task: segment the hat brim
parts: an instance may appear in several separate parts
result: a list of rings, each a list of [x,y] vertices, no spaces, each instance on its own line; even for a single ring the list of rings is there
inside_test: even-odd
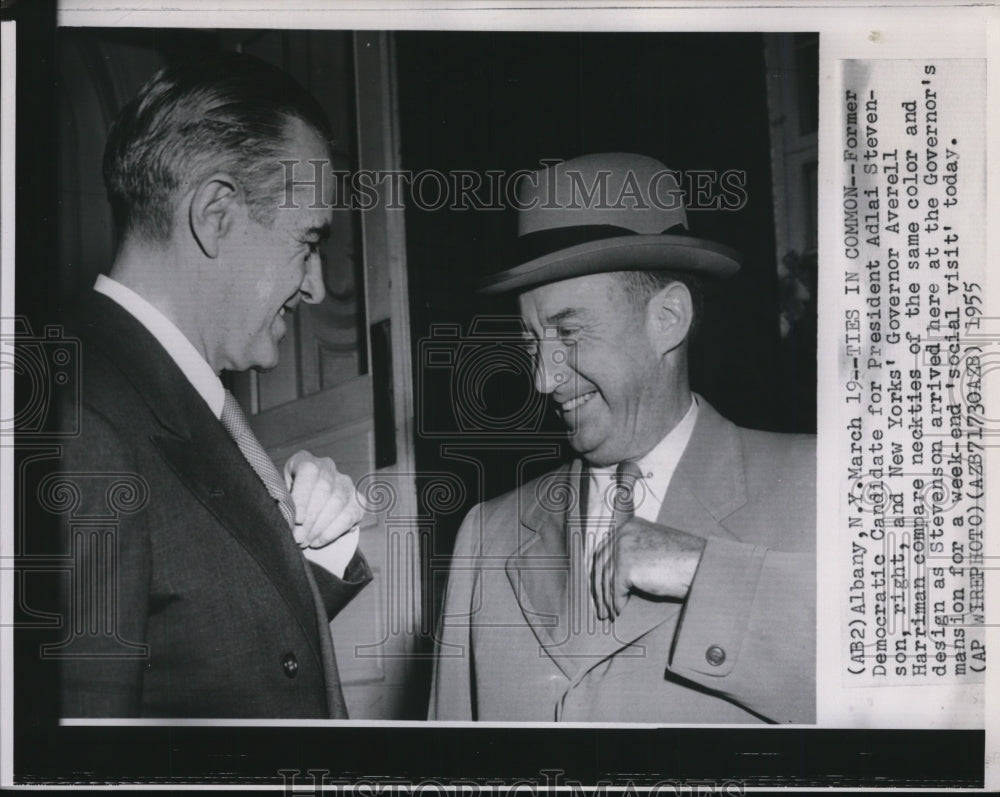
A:
[[[489,276],[480,281],[478,291],[482,294],[496,294],[522,290],[544,284],[597,273],[638,270],[665,270],[691,273],[714,279],[729,277],[738,270],[742,262],[741,255],[729,247],[714,242],[688,236],[658,234],[622,236],[579,244],[532,260],[507,270]]]

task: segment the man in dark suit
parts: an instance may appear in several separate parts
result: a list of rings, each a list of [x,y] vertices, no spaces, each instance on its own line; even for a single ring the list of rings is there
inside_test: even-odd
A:
[[[299,451],[278,474],[219,378],[220,371],[274,367],[289,316],[300,302],[319,302],[325,297],[318,247],[330,224],[330,203],[315,195],[316,186],[286,185],[282,161],[329,161],[330,124],[315,101],[285,73],[251,57],[232,54],[163,69],[127,104],[111,129],[104,158],[105,182],[121,236],[115,262],[77,309],[67,331],[79,338],[82,363],[81,431],[65,448],[60,477],[74,497],[73,517],[107,517],[115,509],[118,521],[106,547],[75,525],[66,544],[77,559],[62,611],[75,631],[59,652],[61,713],[65,717],[346,717],[328,622],[372,577],[357,547],[360,510],[352,483],[331,461]],[[306,560],[301,549],[332,546],[333,573]]]
[[[452,561],[435,665],[430,717],[441,720],[652,722],[698,723],[813,722],[815,717],[815,439],[740,429],[689,389],[687,345],[699,316],[699,279],[725,277],[739,269],[739,256],[727,247],[688,235],[683,196],[673,172],[649,157],[615,153],[580,157],[537,172],[523,183],[519,198],[519,263],[486,281],[485,291],[516,293],[534,365],[536,390],[551,396],[578,457],[573,463],[473,509],[460,529]]]

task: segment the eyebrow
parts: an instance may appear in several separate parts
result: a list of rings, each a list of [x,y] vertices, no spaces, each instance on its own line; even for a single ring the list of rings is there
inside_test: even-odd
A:
[[[545,326],[555,326],[565,321],[586,317],[586,312],[575,308],[565,308],[545,318]]]

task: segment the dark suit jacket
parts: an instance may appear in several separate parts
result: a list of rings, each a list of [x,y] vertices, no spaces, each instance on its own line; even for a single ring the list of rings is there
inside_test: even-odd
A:
[[[82,362],[80,434],[65,446],[60,473],[74,498],[62,508],[75,566],[62,608],[75,629],[61,653],[61,715],[68,717],[238,717],[285,718],[346,716],[326,623],[372,578],[360,552],[351,562],[342,580],[305,560],[273,499],[218,420],[154,337],[118,304],[94,292],[85,299],[68,332],[79,337]]]
[[[589,567],[570,540],[580,529],[577,502],[580,461],[473,509],[458,533],[438,642],[429,718],[441,720],[648,722],[708,723],[813,722],[815,717],[815,439],[809,436],[766,433],[735,427],[702,399],[695,429],[668,488],[657,523],[707,538],[707,544],[685,602],[648,600],[633,594],[614,623],[590,625]]]

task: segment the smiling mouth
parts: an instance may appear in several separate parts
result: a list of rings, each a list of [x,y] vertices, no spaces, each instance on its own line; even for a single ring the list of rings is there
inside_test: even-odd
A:
[[[590,391],[560,404],[560,411],[562,414],[566,414],[580,407],[592,399],[598,393],[595,391]]]

